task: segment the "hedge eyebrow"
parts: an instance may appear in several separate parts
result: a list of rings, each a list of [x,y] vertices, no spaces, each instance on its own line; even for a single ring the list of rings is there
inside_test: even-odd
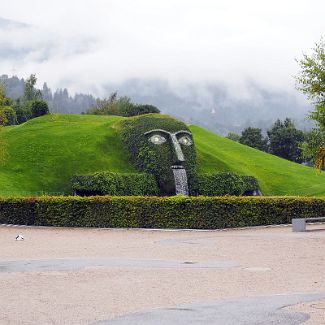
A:
[[[188,131],[184,130],[181,130],[174,133],[161,129],[153,129],[155,130],[151,130],[144,133],[144,135],[146,135],[156,132],[166,133],[166,134],[170,135],[172,134],[177,135],[181,133],[185,133],[192,136],[192,133]]]

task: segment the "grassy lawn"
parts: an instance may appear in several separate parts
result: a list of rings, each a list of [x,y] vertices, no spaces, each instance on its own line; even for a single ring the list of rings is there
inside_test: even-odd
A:
[[[118,172],[135,172],[128,160],[122,146],[118,131],[114,124],[124,118],[119,117],[105,116],[75,115],[60,115],[54,114],[31,120],[19,126],[6,127],[0,135],[8,143],[8,158],[0,167],[0,195],[27,195],[39,192],[70,192],[70,179],[72,175],[89,173],[97,171],[108,170]],[[195,141],[198,155],[198,168],[200,172],[231,171],[254,176],[259,180],[263,193],[267,195],[325,195],[325,174],[317,175],[314,170],[236,143],[196,126],[191,126]]]
[[[122,118],[116,117],[72,115],[50,115],[44,117],[33,119],[24,124],[18,126],[6,127],[2,135],[8,144],[9,157],[6,163],[0,167],[0,182],[1,186],[0,193],[6,194],[43,191],[48,192],[70,192],[70,177],[77,173],[87,173],[105,170],[124,172],[131,172],[135,170],[128,161],[122,147],[117,130],[111,125]]]

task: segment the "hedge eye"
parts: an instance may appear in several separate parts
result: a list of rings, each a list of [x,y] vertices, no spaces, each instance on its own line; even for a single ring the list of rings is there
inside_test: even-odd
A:
[[[192,145],[192,139],[191,141],[190,137],[186,136],[184,136],[179,139],[178,140],[179,143],[183,145],[189,146]]]
[[[155,144],[159,145],[164,143],[165,141],[166,143],[166,138],[160,135],[157,134],[152,136],[149,139],[149,141],[153,143],[154,144]]]

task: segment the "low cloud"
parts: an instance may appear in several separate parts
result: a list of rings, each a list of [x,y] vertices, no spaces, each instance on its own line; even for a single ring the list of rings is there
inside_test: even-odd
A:
[[[45,2],[40,0],[21,1],[15,0],[3,4],[1,15],[7,19],[14,20],[5,27],[4,19],[0,20],[0,72],[10,74],[12,70],[21,77],[36,73],[40,82],[46,81],[53,87],[67,87],[73,91],[91,92],[100,96],[107,96],[107,83],[121,84],[130,79],[155,80],[159,79],[168,83],[176,94],[184,98],[187,94],[200,97],[207,107],[215,102],[207,84],[219,85],[236,100],[259,99],[251,83],[257,84],[262,88],[278,91],[285,91],[296,97],[293,75],[299,70],[295,58],[300,57],[303,50],[308,50],[320,37],[325,28],[323,16],[325,5],[322,0],[300,1],[280,1],[264,2],[251,0],[245,1],[215,1],[203,0],[199,3],[195,0],[164,1],[98,0]]]

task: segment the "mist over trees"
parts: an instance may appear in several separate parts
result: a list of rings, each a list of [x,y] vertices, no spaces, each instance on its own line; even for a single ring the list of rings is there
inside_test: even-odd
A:
[[[242,97],[238,91],[230,91],[225,85],[218,83],[195,84],[191,83],[176,86],[170,84],[166,81],[157,79],[130,79],[120,83],[109,83],[101,85],[104,96],[100,99],[91,94],[78,93],[71,95],[68,89],[64,88],[54,90],[45,82],[40,88],[43,98],[47,101],[51,112],[66,113],[81,113],[98,106],[98,100],[104,101],[117,90],[120,98],[128,97],[134,103],[149,104],[159,108],[164,113],[169,114],[189,124],[196,124],[224,136],[230,132],[239,133],[248,127],[260,128],[264,134],[277,119],[283,119],[287,117],[293,118],[298,129],[307,130],[313,127],[314,123],[305,119],[310,107],[295,97],[285,92],[264,89],[253,83],[247,85],[247,95]],[[11,77],[4,75],[0,78],[6,82],[8,97],[15,99],[23,95],[24,80],[15,76]]]
[[[47,83],[44,83],[41,89],[36,90],[41,94],[43,99],[47,101],[51,112],[55,112],[62,113],[80,113],[96,105],[96,98],[91,95],[78,93],[73,96],[70,95],[68,89],[58,89],[53,92],[51,88],[48,87]],[[6,85],[6,93],[9,98],[13,99],[17,99],[24,95],[25,83],[27,82],[22,78],[20,79],[16,76],[9,77],[8,75],[1,75],[0,80]]]

